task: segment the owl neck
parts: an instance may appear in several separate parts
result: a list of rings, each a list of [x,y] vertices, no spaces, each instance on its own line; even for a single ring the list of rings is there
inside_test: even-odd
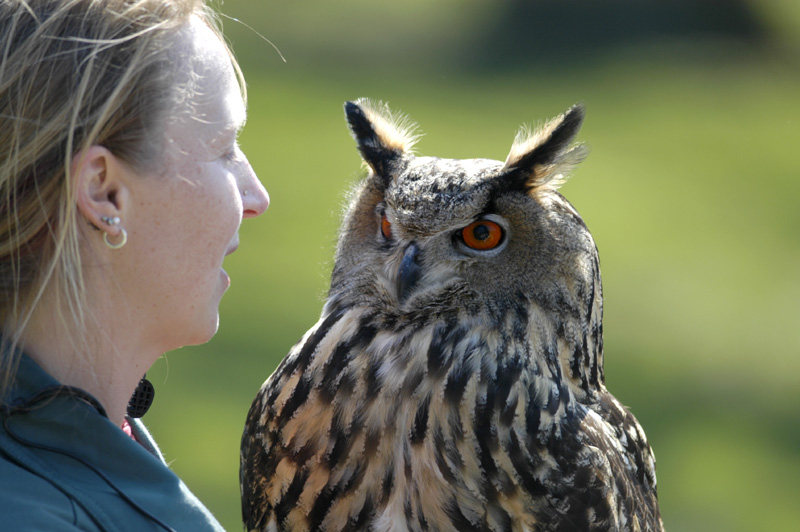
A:
[[[602,288],[598,264],[595,260],[586,288],[565,304],[565,293],[558,297],[558,304],[532,301],[521,298],[518,303],[499,307],[483,301],[456,308],[452,305],[432,304],[420,310],[406,312],[390,311],[392,304],[377,297],[354,301],[342,293],[331,293],[324,314],[359,314],[362,325],[378,331],[392,331],[393,345],[411,342],[415,348],[399,350],[406,353],[405,358],[426,358],[407,367],[424,367],[430,378],[446,380],[451,393],[457,396],[460,383],[465,385],[474,373],[484,377],[492,373],[495,382],[514,382],[524,373],[530,374],[530,385],[547,390],[542,398],[543,407],[555,397],[564,402],[571,396],[583,403],[593,402],[604,389],[602,308]]]
[[[555,316],[556,326],[557,356],[564,377],[578,400],[584,403],[595,402],[598,394],[605,391],[603,361],[603,309],[602,286],[598,261],[595,254],[590,268],[589,277],[583,285],[587,288],[571,298],[570,305],[565,305],[569,310],[547,313],[551,316]]]

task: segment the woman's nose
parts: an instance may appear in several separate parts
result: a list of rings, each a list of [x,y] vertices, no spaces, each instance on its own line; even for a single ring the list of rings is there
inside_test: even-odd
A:
[[[246,172],[240,176],[240,188],[242,196],[243,210],[243,218],[251,218],[259,216],[265,212],[269,206],[270,202],[269,196],[265,188],[258,178],[247,160],[246,167]]]
[[[270,202],[269,194],[259,180],[255,178],[252,183],[242,190],[243,210],[243,218],[250,218],[259,216],[265,212],[269,206]]]

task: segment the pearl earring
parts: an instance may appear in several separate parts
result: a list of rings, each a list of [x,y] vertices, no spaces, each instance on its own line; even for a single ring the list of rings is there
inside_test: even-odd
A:
[[[103,231],[103,242],[111,249],[116,250],[122,248],[127,242],[127,233],[124,228],[120,228],[120,236],[121,240],[117,243],[111,243],[109,240],[109,235],[107,231]],[[100,220],[108,226],[115,226],[121,223],[121,219],[117,216],[101,216]]]

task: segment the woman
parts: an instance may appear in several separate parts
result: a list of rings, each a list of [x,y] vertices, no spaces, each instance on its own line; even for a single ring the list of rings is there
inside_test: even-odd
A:
[[[158,357],[168,350],[209,340],[217,330],[219,301],[231,281],[222,268],[223,259],[238,247],[238,229],[242,219],[258,216],[268,208],[269,198],[235,141],[246,117],[242,76],[201,0],[4,0],[0,5],[0,317],[3,326],[0,374],[0,528],[7,530],[222,530],[219,524],[167,466],[141,423],[126,414],[130,398],[147,392],[139,380]]]

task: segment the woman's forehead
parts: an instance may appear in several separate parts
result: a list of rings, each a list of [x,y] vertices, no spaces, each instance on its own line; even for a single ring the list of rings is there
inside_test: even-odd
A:
[[[180,71],[176,90],[185,94],[178,94],[178,102],[168,128],[187,126],[192,130],[192,135],[208,141],[214,140],[210,137],[235,135],[243,125],[246,117],[246,111],[234,69],[226,47],[217,35],[199,17],[192,17],[191,21],[181,30],[177,38],[176,53]]]

